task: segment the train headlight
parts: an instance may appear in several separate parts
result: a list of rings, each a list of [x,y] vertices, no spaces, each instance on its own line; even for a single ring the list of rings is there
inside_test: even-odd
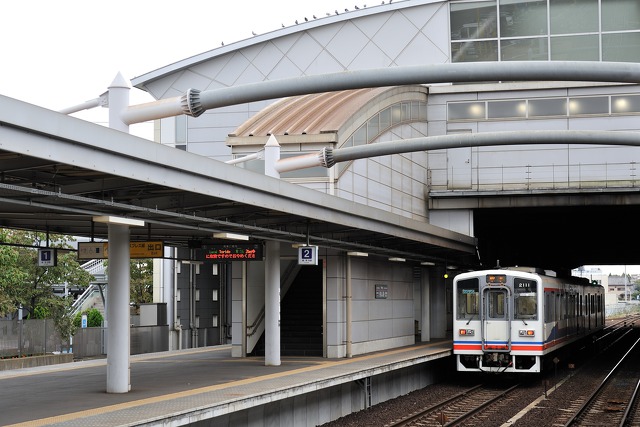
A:
[[[460,329],[459,331],[459,335],[464,336],[473,336],[475,335],[475,331],[472,329]]]
[[[531,337],[535,336],[535,331],[533,330],[519,330],[519,336],[524,337]]]

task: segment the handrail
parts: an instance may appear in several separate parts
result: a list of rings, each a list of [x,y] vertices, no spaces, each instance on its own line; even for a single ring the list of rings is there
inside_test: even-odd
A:
[[[293,281],[296,271],[301,267],[295,262],[290,262],[285,271],[282,275],[286,280],[281,280],[281,292],[280,299],[282,300],[286,294]],[[252,323],[246,327],[247,337],[250,337],[256,334],[260,326],[263,322],[265,317],[265,309],[264,305]]]

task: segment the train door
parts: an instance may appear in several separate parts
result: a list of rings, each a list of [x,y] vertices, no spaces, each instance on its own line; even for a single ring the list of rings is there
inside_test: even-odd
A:
[[[483,289],[482,343],[483,351],[510,351],[511,345],[510,339],[511,333],[511,325],[509,313],[509,289],[505,287],[496,288],[488,287]]]

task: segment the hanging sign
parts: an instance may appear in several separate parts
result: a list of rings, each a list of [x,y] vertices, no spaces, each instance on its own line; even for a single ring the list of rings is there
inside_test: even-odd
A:
[[[156,258],[162,258],[164,255],[164,243],[161,241],[137,241],[135,242],[130,242],[130,259]],[[108,242],[78,242],[78,259],[108,259]]]
[[[57,265],[57,252],[55,248],[42,248],[38,250],[38,266],[45,267],[51,267]]]
[[[263,246],[260,242],[254,244],[236,244],[214,245],[203,245],[201,250],[203,254],[200,259],[204,258],[204,261],[263,261]]]
[[[318,265],[318,246],[303,246],[298,248],[298,265]]]

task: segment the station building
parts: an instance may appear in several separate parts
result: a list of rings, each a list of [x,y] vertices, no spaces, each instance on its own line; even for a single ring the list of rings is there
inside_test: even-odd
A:
[[[640,3],[634,0],[467,0],[461,1],[407,0],[371,5],[340,14],[331,11],[322,17],[216,48],[135,78],[132,84],[159,99],[175,97],[191,89],[206,90],[302,76],[363,69],[462,62],[495,61],[593,61],[636,62],[640,61]],[[209,110],[198,117],[181,116],[159,120],[154,131],[157,142],[224,162],[260,152],[270,136],[276,136],[284,157],[310,153],[326,147],[337,148],[418,137],[513,130],[639,130],[640,89],[637,85],[584,82],[479,82],[463,84],[430,84],[342,91],[260,101]],[[613,146],[580,146],[569,145],[473,147],[401,154],[346,162],[329,169],[311,168],[282,174],[282,179],[354,202],[354,207],[365,205],[475,238],[479,221],[492,221],[474,210],[482,198],[508,193],[513,197],[539,192],[559,193],[634,186],[640,154],[636,148]],[[346,354],[346,274],[351,275],[353,286],[352,353],[359,354],[445,337],[451,332],[451,280],[459,267],[440,259],[431,266],[371,257],[349,256],[335,249],[321,247],[318,266],[298,266],[296,249],[282,243],[282,352],[344,358]],[[236,357],[259,352],[264,302],[264,267],[261,262],[234,261],[199,265],[165,261],[155,294],[157,302],[176,302],[168,314],[174,348],[232,342]],[[308,342],[298,346],[284,337],[298,334],[284,329],[295,324],[305,325]],[[264,174],[264,161],[258,158],[236,164]],[[196,247],[175,249],[174,258],[193,259]],[[481,260],[492,267],[497,260]]]

